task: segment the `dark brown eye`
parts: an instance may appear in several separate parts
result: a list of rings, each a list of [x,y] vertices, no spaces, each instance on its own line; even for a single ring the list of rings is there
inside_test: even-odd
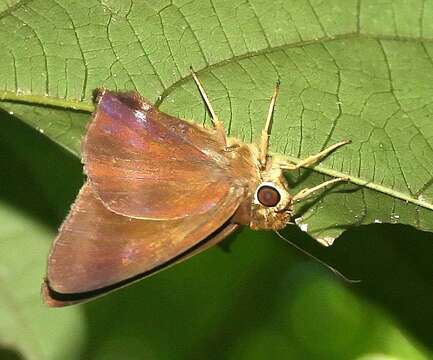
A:
[[[268,185],[263,185],[265,186],[260,187],[257,192],[257,198],[260,203],[264,206],[268,207],[272,207],[276,206],[279,202],[281,198],[280,194],[279,194],[278,190],[273,187]]]

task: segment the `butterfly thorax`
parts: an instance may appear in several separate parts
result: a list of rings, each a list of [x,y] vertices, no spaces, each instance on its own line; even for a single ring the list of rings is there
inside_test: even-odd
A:
[[[279,159],[269,156],[264,170],[257,159],[257,150],[252,146],[250,146],[250,161],[247,162],[254,168],[255,175],[249,183],[246,195],[233,217],[232,221],[238,224],[249,226],[252,230],[269,229],[275,230],[283,228],[289,223],[293,215],[292,198],[289,192],[289,187],[278,160]]]

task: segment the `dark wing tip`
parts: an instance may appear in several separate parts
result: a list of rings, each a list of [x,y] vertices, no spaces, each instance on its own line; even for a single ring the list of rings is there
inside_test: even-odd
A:
[[[92,99],[95,104],[98,104],[100,100],[106,91],[106,89],[102,87],[101,88],[97,88],[93,90],[92,95]]]
[[[110,91],[104,88],[98,88],[93,91],[93,99],[94,103],[99,104],[104,95],[109,95],[113,98],[115,98],[128,107],[134,110],[143,110],[147,111],[152,105],[147,101],[143,98],[141,96],[137,91],[132,91],[122,92]]]
[[[41,289],[41,294],[43,302],[49,307],[62,307],[68,305],[68,303],[66,303],[60,300],[55,299],[53,290],[50,288],[49,283],[47,278],[45,278],[42,284]]]
[[[142,110],[144,101],[143,100],[139,93],[134,91],[129,91],[131,92],[119,92],[115,93],[115,95],[119,101],[120,101],[129,107],[135,110]]]
[[[92,295],[89,296],[88,294],[92,294],[91,292],[87,293],[79,293],[65,294],[57,292],[53,289],[51,287],[47,278],[45,278],[42,284],[41,290],[41,294],[43,302],[49,307],[55,308],[56,307],[63,307],[77,304],[88,301],[92,298]]]

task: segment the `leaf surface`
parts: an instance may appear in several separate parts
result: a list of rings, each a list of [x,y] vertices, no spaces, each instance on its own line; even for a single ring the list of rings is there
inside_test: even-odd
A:
[[[302,181],[294,181],[295,190],[316,184],[332,176],[348,176],[351,184],[338,186],[298,207],[300,227],[323,243],[331,243],[346,227],[377,222],[402,223],[431,231],[433,227],[433,84],[433,7],[420,0],[390,2],[343,0],[262,1],[252,0],[235,3],[225,0],[201,1],[98,1],[35,0],[0,3],[0,90],[1,106],[78,155],[80,137],[85,132],[86,112],[92,111],[91,96],[93,89],[101,86],[118,90],[137,90],[168,113],[208,124],[206,110],[188,71],[191,65],[198,71],[213,104],[230,135],[248,142],[258,141],[275,81],[280,78],[282,86],[274,119],[270,149],[295,162],[342,139],[351,139],[352,143],[326,159],[320,166],[301,174]]]

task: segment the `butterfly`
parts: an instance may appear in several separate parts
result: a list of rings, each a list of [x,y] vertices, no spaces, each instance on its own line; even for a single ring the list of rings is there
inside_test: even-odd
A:
[[[52,246],[48,259],[47,274],[42,286],[43,301],[49,306],[55,307],[81,303],[110,292],[186,259],[220,242],[241,226],[248,226],[253,230],[267,229],[276,230],[284,228],[293,218],[294,204],[327,186],[347,179],[335,178],[292,195],[283,171],[314,165],[331,152],[350,141],[341,141],[295,164],[268,152],[271,123],[279,87],[277,82],[270,104],[265,126],[259,144],[248,144],[234,138],[227,137],[223,124],[218,118],[197,75],[191,73],[212,117],[213,128],[207,128],[163,113],[135,92],[122,93],[101,89],[96,91],[96,108],[82,143],[82,159],[87,178],[78,195]]]

